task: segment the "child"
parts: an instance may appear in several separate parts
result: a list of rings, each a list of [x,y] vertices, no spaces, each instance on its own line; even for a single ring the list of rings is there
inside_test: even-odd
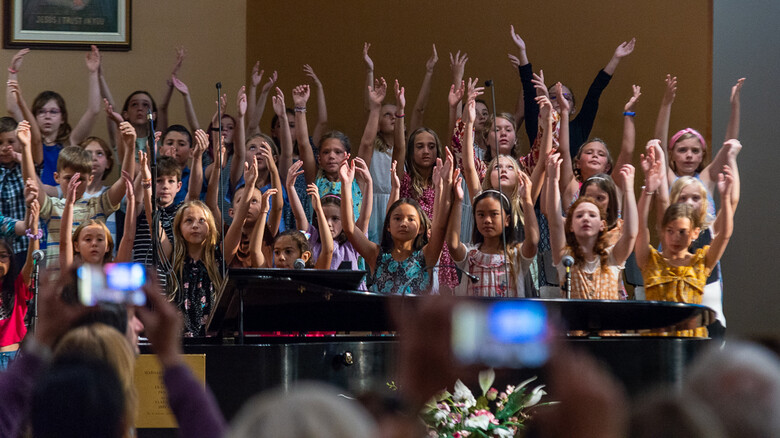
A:
[[[672,204],[664,213],[660,232],[663,249],[660,253],[649,244],[648,216],[652,197],[660,187],[664,174],[663,163],[655,160],[655,148],[648,148],[647,156],[643,155],[642,160],[648,162],[642,166],[648,169],[645,179],[645,186],[640,197],[639,207],[640,231],[636,244],[636,260],[643,274],[646,299],[651,300],[682,302],[697,304],[701,303],[707,278],[724,252],[733,231],[733,221],[732,186],[734,178],[728,165],[723,167],[723,171],[719,176],[717,186],[723,202],[715,223],[715,235],[710,244],[691,253],[689,248],[700,232],[701,216],[687,203]],[[694,330],[687,330],[675,333],[676,336],[707,336],[707,329],[702,327]],[[658,140],[650,141],[657,144]]]
[[[19,345],[27,332],[27,328],[24,324],[24,318],[27,313],[27,302],[33,298],[33,294],[30,288],[30,278],[33,268],[32,253],[38,249],[39,240],[35,237],[31,237],[27,252],[27,259],[19,272],[11,245],[4,239],[0,239],[0,372],[4,372],[19,350]],[[38,214],[40,210],[38,200],[32,195],[27,210],[26,222],[31,236],[37,236],[38,230]],[[30,182],[29,186],[33,191],[35,186]]]
[[[10,117],[1,117],[0,122],[0,215],[10,218],[21,218],[25,216],[24,182],[20,163],[21,153],[21,146],[16,136],[17,121]],[[28,239],[22,235],[13,237],[10,241],[17,266],[21,265],[26,257],[28,244]]]
[[[299,199],[294,189],[296,178],[304,173],[301,169],[303,163],[299,161],[293,164],[288,173],[286,184],[290,195],[290,203],[295,214],[297,228],[309,234],[308,240],[314,258],[319,260],[322,244],[320,240],[321,232],[326,231],[332,238],[334,247],[330,269],[340,269],[343,262],[348,262],[351,270],[358,270],[362,268],[358,253],[348,241],[343,230],[341,212],[341,198],[333,194],[326,195],[321,201],[322,208],[328,227],[322,228],[309,223]],[[358,230],[363,230],[367,225],[371,216],[372,200],[372,177],[365,162],[359,158],[354,158],[355,165],[353,170],[359,175],[361,190],[367,197],[361,208],[361,214],[356,224]],[[319,223],[319,215],[315,218]]]
[[[121,200],[125,193],[126,187],[124,181],[119,179],[99,197],[83,200],[83,193],[92,181],[92,158],[89,153],[77,146],[71,146],[61,151],[55,177],[64,188],[74,175],[79,172],[82,184],[76,189],[73,219],[76,224],[92,219],[104,221],[106,217],[118,209]],[[22,143],[23,176],[33,178],[39,186],[38,198],[41,203],[40,217],[46,221],[48,232],[46,259],[48,269],[58,270],[60,233],[62,212],[65,206],[65,200],[51,197],[44,193],[43,184],[35,173],[30,147],[30,124],[21,123],[16,133]],[[122,149],[132,148],[135,140],[135,132],[130,124],[124,122],[120,127],[122,134]],[[122,170],[131,176],[134,172],[135,162],[132,153],[126,153],[122,163]]]
[[[343,229],[349,241],[366,261],[372,273],[372,280],[370,290],[385,294],[418,294],[427,292],[432,284],[430,270],[439,260],[446,233],[453,180],[453,167],[452,156],[448,153],[444,165],[439,159],[433,173],[435,197],[435,218],[432,225],[418,203],[412,199],[404,198],[394,202],[388,209],[383,230],[381,244],[372,243],[362,232],[356,232],[353,216],[352,193],[348,190],[342,191],[342,221]],[[352,184],[353,164],[344,163],[339,172],[343,184]]]
[[[198,156],[194,151],[194,146],[190,132],[183,125],[170,125],[163,134],[161,142],[163,148],[169,148],[173,150],[173,156],[177,163],[181,169],[181,176],[182,186],[176,194],[174,201],[176,203],[183,203],[188,194],[190,174],[195,173],[202,175],[203,170],[201,165],[202,155]],[[196,169],[196,163],[199,168]]]
[[[574,264],[571,269],[571,299],[622,299],[619,290],[619,273],[633,248],[637,232],[636,204],[633,193],[633,167],[627,164],[620,169],[621,182],[626,193],[626,199],[623,234],[614,246],[607,246],[606,213],[591,197],[581,197],[569,207],[564,225],[558,187],[560,172],[560,155],[556,153],[550,156],[547,163],[546,208],[545,214],[549,222],[553,262],[559,272],[560,284],[565,285],[566,272],[561,259],[566,255],[574,257]]]
[[[268,220],[269,229],[273,231],[270,236],[274,236],[279,232],[285,231],[287,227],[282,218],[290,208],[289,204],[288,191],[282,187],[279,170],[277,164],[280,155],[278,148],[271,138],[264,134],[253,134],[246,143],[246,165],[251,165],[256,160],[258,173],[255,185],[261,194],[272,188],[281,191],[281,196],[274,197],[273,201],[274,205],[271,210],[271,216]],[[239,178],[236,187],[245,186],[245,179]],[[275,212],[281,211],[281,215]]]
[[[84,196],[85,199],[99,196],[111,186],[104,185],[105,180],[110,174],[114,166],[113,152],[105,141],[97,137],[88,137],[79,146],[83,148],[91,154],[92,158],[92,182],[86,189]],[[115,242],[120,241],[116,238],[123,234],[117,234],[117,228],[116,213],[113,213],[106,218],[105,223],[109,230]],[[62,187],[58,186],[59,192],[63,192]]]
[[[104,222],[93,219],[80,223],[71,235],[71,231],[73,224],[73,209],[77,190],[82,183],[80,174],[76,173],[71,178],[67,187],[65,202],[61,220],[59,265],[61,270],[68,270],[74,262],[78,265],[84,263],[100,265],[113,261],[114,241],[109,229]],[[135,229],[134,212],[135,206],[132,183],[129,174],[124,173],[122,179],[125,184],[128,204],[128,219],[125,223],[125,234],[127,238],[122,240],[117,252],[116,262],[130,262],[133,240],[133,233]]]
[[[473,245],[463,244],[460,239],[460,211],[463,194],[462,186],[456,181],[454,185],[455,199],[450,217],[451,224],[448,228],[447,239],[454,260],[458,267],[480,279],[475,282],[465,277],[461,278],[460,285],[456,291],[456,295],[503,297],[527,297],[524,279],[536,254],[539,237],[539,232],[534,215],[529,215],[527,221],[524,225],[525,237],[522,243],[515,242],[512,205],[506,196],[495,190],[486,190],[474,198],[473,207],[473,218],[475,227],[472,238]],[[524,207],[528,212],[533,209],[530,178],[521,172],[518,189]]]
[[[52,91],[45,91],[36,96],[32,106],[32,112],[37,122],[33,127],[40,130],[43,140],[42,151],[36,144],[32,151],[35,165],[42,165],[41,179],[44,184],[55,187],[58,183],[54,174],[57,168],[59,152],[66,146],[79,144],[88,136],[101,109],[98,72],[101,64],[100,54],[97,47],[93,45],[90,52],[86,56],[86,65],[89,72],[87,108],[83,116],[72,130],[68,122],[68,115],[64,100],[60,94]],[[18,102],[20,95],[15,99],[8,98],[7,102],[9,111],[18,121],[25,120],[31,121]],[[9,81],[16,81],[18,72],[13,63],[9,70]],[[49,191],[49,195],[54,195],[54,191]]]
[[[205,327],[218,294],[222,291],[224,284],[221,255],[218,247],[219,235],[214,216],[209,208],[200,201],[196,200],[184,203],[177,212],[173,223],[174,243],[172,248],[167,238],[162,241],[167,254],[173,249],[173,273],[176,280],[169,284],[168,300],[175,302],[184,316],[184,337],[206,336]]]

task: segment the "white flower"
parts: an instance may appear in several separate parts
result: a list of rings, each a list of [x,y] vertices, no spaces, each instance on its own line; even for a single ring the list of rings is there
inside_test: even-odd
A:
[[[444,410],[437,410],[434,414],[434,420],[438,423],[442,422],[441,423],[445,422],[448,418],[450,413]]]
[[[476,405],[476,400],[471,392],[468,387],[459,380],[457,380],[454,387],[453,400],[457,402],[463,402],[464,407],[468,409]]]
[[[500,428],[500,427],[492,430],[492,432],[495,437],[504,438],[513,438],[515,433],[512,431],[508,429]]]
[[[464,423],[465,427],[478,428],[486,431],[491,421],[491,417],[487,415],[479,415],[466,419]]]
[[[525,405],[525,407],[530,407],[536,405],[541,400],[542,396],[548,394],[543,389],[545,385],[539,385],[532,391],[530,397],[528,401]]]
[[[481,371],[479,374],[479,383],[482,390],[482,395],[486,395],[488,391],[493,383],[495,379],[495,372],[491,367],[490,369]]]

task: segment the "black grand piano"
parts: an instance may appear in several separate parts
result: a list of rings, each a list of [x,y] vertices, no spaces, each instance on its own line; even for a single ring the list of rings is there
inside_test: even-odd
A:
[[[262,390],[303,380],[324,380],[355,393],[381,388],[394,379],[394,368],[398,344],[387,309],[401,299],[404,305],[414,305],[421,298],[413,296],[389,296],[355,290],[362,277],[362,272],[264,269],[230,269],[228,287],[218,299],[208,329],[219,334],[213,337],[185,340],[184,353],[206,354],[206,379],[227,419],[231,419],[246,400]],[[600,336],[603,331],[623,332],[644,329],[676,330],[709,325],[714,319],[714,311],[704,306],[666,302],[630,301],[537,300],[559,315],[568,330],[580,332],[580,336],[569,336],[565,341],[589,351],[603,362],[633,395],[659,384],[680,382],[685,367],[699,351],[710,343],[710,339],[630,335]]]

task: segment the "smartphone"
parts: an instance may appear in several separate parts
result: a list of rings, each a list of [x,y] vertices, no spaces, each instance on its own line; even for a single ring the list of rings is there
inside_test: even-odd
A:
[[[146,304],[146,297],[141,288],[146,282],[146,270],[143,264],[137,263],[109,263],[102,266],[86,264],[77,269],[79,301],[84,305],[93,306],[103,303],[128,304],[139,306]]]
[[[495,367],[516,368],[535,368],[544,365],[549,356],[549,326],[547,309],[542,303],[525,300],[482,302],[475,300],[465,300],[455,306],[452,316],[452,349],[457,360],[464,364],[482,364]]]

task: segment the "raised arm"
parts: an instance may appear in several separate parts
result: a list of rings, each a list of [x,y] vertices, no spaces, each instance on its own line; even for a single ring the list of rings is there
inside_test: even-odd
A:
[[[121,178],[125,184],[126,190],[126,213],[124,222],[123,235],[118,247],[115,262],[131,262],[135,235],[136,231],[136,219],[137,213],[135,196],[133,184],[129,174],[124,172]]]
[[[559,153],[554,153],[549,156],[546,163],[547,169],[547,181],[545,185],[546,193],[546,210],[544,213],[548,221],[553,262],[556,265],[560,264],[566,248],[565,230],[558,186],[558,180],[560,176],[560,171],[561,159]]]
[[[530,143],[533,144],[537,134],[538,124],[538,106],[534,100],[536,93],[534,86],[532,82],[533,76],[532,66],[527,55],[526,44],[520,35],[515,32],[514,26],[510,26],[510,36],[517,49],[518,71],[521,79],[523,99],[523,110],[525,118],[525,125],[526,133]]]
[[[22,178],[26,181],[33,181],[36,185],[38,190],[36,191],[39,204],[43,207],[46,195],[48,196],[45,191],[45,186],[41,181],[36,172],[32,157],[31,148],[31,130],[29,121],[23,120],[17,125],[16,134],[22,146],[22,161],[21,165],[22,169]]]
[[[321,270],[330,270],[334,249],[333,238],[329,230],[329,226],[320,201],[319,190],[316,184],[310,183],[307,187],[307,193],[311,198],[311,204],[316,215],[320,237],[321,249],[319,256],[315,263],[314,268]]]
[[[605,73],[611,76],[615,74],[615,70],[620,62],[620,60],[631,54],[634,50],[634,46],[636,43],[636,38],[631,38],[631,41],[623,41],[617,48],[607,64],[604,68],[604,73]]]
[[[341,206],[342,228],[348,240],[364,259],[372,272],[375,270],[377,258],[380,252],[380,248],[378,244],[370,241],[364,233],[364,230],[356,231],[353,209],[352,192],[351,188],[355,175],[355,165],[354,161],[345,160],[339,169],[339,174],[341,182]],[[325,234],[321,232],[320,235]]]
[[[303,164],[304,172],[307,184],[315,182],[318,167],[315,161],[311,145],[309,141],[307,120],[306,119],[306,107],[310,94],[309,85],[299,85],[293,89],[293,99],[295,106],[295,122],[298,144],[299,156]]]
[[[250,102],[254,107],[251,118],[248,119],[247,135],[251,135],[260,132],[259,124],[263,114],[269,93],[274,88],[278,78],[278,74],[275,70],[271,75],[266,83],[264,84],[259,97],[256,102],[250,100]],[[262,78],[262,74],[258,81]],[[254,73],[253,75],[253,82],[254,80]]]
[[[449,249],[453,260],[458,262],[464,260],[467,253],[467,249],[460,239],[461,223],[464,195],[462,181],[462,176],[460,174],[453,182],[453,198],[447,227],[445,237],[445,241]]]
[[[677,84],[677,78],[667,74],[665,81],[666,87],[659,111],[655,126],[654,137],[660,140],[660,146],[664,151],[668,150],[670,116],[672,107],[676,96]],[[666,169],[667,178],[670,184],[674,181],[675,175],[668,163]]]
[[[164,129],[168,126],[168,109],[171,97],[172,97],[174,86],[173,78],[178,77],[178,72],[182,65],[187,52],[183,46],[180,46],[176,48],[177,58],[170,76],[166,81],[166,86],[163,93],[163,97],[159,102],[157,106],[157,117],[155,122]],[[102,72],[101,74],[101,94],[105,96],[103,88]],[[196,129],[192,129],[193,133]]]
[[[441,159],[437,159],[437,164],[434,168],[432,177],[435,194],[433,216],[431,223],[430,236],[428,242],[423,248],[423,253],[425,257],[426,266],[433,266],[437,264],[446,238],[446,234],[451,206],[453,179],[458,176],[454,168],[454,160],[452,154],[446,147],[445,152],[446,159],[442,163]]]
[[[71,178],[68,184],[64,206],[61,219],[60,232],[60,239],[59,266],[61,271],[67,271],[73,263],[73,245],[72,241],[73,219],[73,210],[76,199],[76,192],[81,183],[80,179],[81,175],[78,171]]]
[[[469,199],[473,200],[481,190],[479,175],[477,171],[474,159],[474,124],[476,117],[475,103],[476,93],[469,97],[463,113],[463,120],[465,124],[464,135],[464,143],[462,151],[462,173],[465,180],[469,195]]]
[[[454,135],[456,125],[458,117],[458,109],[459,103],[463,100],[465,93],[465,82],[462,81],[458,84],[452,84],[448,95],[448,126],[447,135]]]
[[[385,215],[387,215],[391,206],[398,200],[400,199],[400,180],[398,176],[397,169],[397,161],[393,160],[391,164],[391,190],[387,204]]]
[[[238,250],[240,244],[242,232],[253,196],[256,189],[255,185],[258,177],[258,170],[256,157],[253,157],[251,165],[247,163],[244,164],[245,169],[244,173],[245,187],[244,195],[235,206],[233,220],[225,236],[224,245],[225,260],[226,264],[230,264],[233,260]]]
[[[638,225],[636,242],[635,243],[635,255],[637,264],[640,269],[647,265],[650,254],[650,233],[648,223],[649,211],[651,207],[652,198],[660,189],[662,181],[665,179],[665,163],[656,159],[655,152],[655,148],[648,144],[647,153],[641,156],[643,170],[645,173],[645,182],[637,207],[637,219]],[[651,144],[658,144],[658,140],[651,140]]]
[[[70,145],[78,145],[90,134],[98,115],[101,111],[101,98],[98,72],[101,62],[100,54],[96,46],[93,45],[90,52],[86,56],[86,65],[89,71],[88,84],[88,92],[87,109],[82,117],[73,129],[70,135]]]
[[[521,86],[516,103],[514,115],[515,121],[518,127],[523,124],[525,117],[524,98],[524,94]],[[518,71],[520,67],[520,61],[518,57],[512,54],[508,54],[509,59],[512,66],[515,71]]]
[[[637,208],[634,190],[634,182],[635,168],[630,164],[625,164],[619,168],[617,173],[619,184],[623,192],[623,204],[622,208],[623,226],[622,233],[613,250],[613,257],[619,264],[624,262],[630,255],[633,250],[637,236],[638,230]]]
[[[367,42],[364,42],[363,51],[363,58],[366,69],[366,79],[364,91],[368,89],[374,84],[374,65],[373,61],[369,55],[368,52],[370,48],[371,44]],[[370,107],[369,102],[369,98],[368,94],[364,94],[364,106],[367,111]]]
[[[546,169],[545,164],[548,156],[552,153],[553,143],[553,114],[552,104],[546,96],[543,95],[536,98],[540,108],[541,121],[545,126],[541,141],[541,146],[539,152],[539,161],[533,170],[530,176],[531,180],[531,195],[534,202],[540,197]],[[561,139],[561,144],[568,144],[567,139]],[[565,162],[565,156],[562,161]]]
[[[359,218],[356,223],[357,228],[362,232],[365,233],[368,227],[373,206],[373,180],[368,165],[359,157],[354,158],[356,176],[357,182],[363,197],[363,201],[361,205],[360,214]]]
[[[709,270],[712,270],[720,259],[729,241],[733,231],[733,217],[734,213],[733,204],[731,198],[733,191],[732,186],[734,179],[729,166],[723,166],[723,171],[719,176],[717,185],[721,200],[721,207],[718,212],[718,217],[715,222],[717,228],[706,257],[706,265]]]
[[[250,240],[250,258],[252,267],[267,267],[263,248],[264,234],[266,230],[266,219],[268,215],[270,206],[270,197],[273,195],[277,195],[277,189],[271,188],[264,193],[261,198],[261,205],[259,215],[253,230]]]
[[[203,130],[199,129],[194,131],[195,137],[195,144],[193,150],[193,154],[187,191],[186,201],[199,200],[201,194],[203,179],[203,172],[202,159],[203,153],[208,149],[208,135]]]
[[[223,225],[222,214],[221,210],[219,207],[219,187],[221,179],[221,166],[214,165],[209,176],[205,201],[206,204],[211,210],[215,220],[217,230],[221,230]],[[224,140],[220,138],[218,141],[219,145],[215,150],[215,165],[218,158],[224,163],[226,159],[226,150],[224,144]]]
[[[432,77],[435,65],[438,61],[438,57],[435,44],[432,44],[432,53],[426,63],[426,72],[419,92],[416,100],[414,110],[411,116],[409,130],[412,132],[423,125],[424,113],[429,99]]]
[[[309,227],[309,222],[306,216],[306,214],[296,190],[295,189],[295,182],[298,176],[302,175],[304,172],[301,170],[303,162],[297,160],[290,168],[287,174],[285,187],[288,195],[288,200],[296,222],[296,229],[306,231]]]
[[[246,136],[245,121],[248,104],[244,85],[239,90],[237,97],[237,126],[235,127],[233,139],[233,157],[230,168],[229,181],[231,190],[235,188],[241,177],[241,172],[245,169],[246,155]]]
[[[21,113],[23,120],[27,120],[30,125],[30,136],[32,157],[34,164],[39,165],[43,162],[43,150],[42,139],[35,115],[32,112],[23,97],[18,82],[15,80],[9,80],[7,86],[9,94],[15,99],[17,107]]]
[[[128,122],[123,122],[119,127],[122,138],[122,144],[120,147],[125,151],[123,155],[121,170],[129,175],[134,175],[135,169],[135,161],[133,151],[135,147],[136,132],[132,125]],[[126,187],[124,182],[120,177],[108,190],[108,194],[111,205],[118,205],[124,196]]]
[[[271,184],[273,188],[277,189],[280,195],[273,198],[271,208],[271,213],[268,220],[268,227],[270,231],[272,231],[274,236],[277,234],[280,226],[282,211],[284,203],[283,196],[281,196],[283,186],[282,185],[278,169],[274,160],[270,145],[264,142],[261,145],[259,153],[265,161],[269,172]]]
[[[292,164],[293,148],[293,142],[292,135],[290,131],[284,96],[280,88],[276,87],[276,95],[272,97],[272,105],[279,122],[279,137],[280,143],[279,170],[280,174],[286,175],[288,170]]]
[[[310,77],[312,80],[316,89],[318,113],[318,117],[317,122],[312,132],[312,137],[314,144],[319,144],[321,138],[326,129],[328,120],[326,100],[324,90],[322,83],[310,65],[305,64],[303,68],[306,75]]]
[[[30,52],[30,48],[25,48],[20,50],[14,55],[8,68],[8,81],[18,81],[18,73],[21,69],[24,56]],[[7,88],[6,93],[6,103],[7,111],[11,117],[18,121],[24,120],[25,119],[18,104],[17,99],[12,93],[10,88]]]
[[[173,85],[182,96],[183,100],[186,118],[192,132],[200,129],[199,123],[196,116],[190,92],[187,85],[176,76],[172,76],[171,79]]]
[[[618,170],[622,169],[624,165],[632,163],[635,146],[636,129],[634,120],[635,116],[636,103],[641,95],[641,88],[636,85],[632,85],[633,95],[624,107],[623,122],[623,133],[621,149],[614,166],[612,170]],[[633,185],[631,189],[633,192]]]
[[[395,144],[393,149],[392,158],[401,165],[396,167],[396,174],[401,181],[402,181],[405,170],[406,147],[404,125],[401,121],[396,121],[394,128]],[[401,114],[404,114],[405,102],[405,91],[404,87],[401,87],[397,79],[395,81],[394,91],[395,89],[397,111]]]
[[[248,121],[246,128],[247,132],[250,130],[252,121],[254,120],[255,104],[257,98],[256,93],[257,87],[261,81],[265,71],[260,69],[260,62],[257,60],[252,69],[251,75],[251,79],[248,91],[248,100],[252,104],[247,106],[246,117]],[[259,126],[255,125],[255,130],[257,130]],[[259,118],[258,123],[259,125]]]
[[[374,144],[379,128],[379,122],[382,104],[386,96],[387,86],[385,79],[381,78],[375,85],[370,87],[367,91],[367,97],[369,113],[363,135],[358,150],[358,157],[362,158],[366,164],[370,166],[373,155]],[[402,123],[402,120],[397,120],[395,124]]]
[[[539,246],[539,224],[536,219],[536,213],[534,213],[534,201],[533,194],[535,191],[530,177],[523,172],[520,172],[520,181],[518,181],[518,194],[521,198],[521,205],[523,209],[525,223],[523,223],[523,230],[525,233],[525,240],[523,240],[523,245],[522,254],[524,258],[529,259],[536,256],[537,247]],[[536,167],[545,167],[542,162]]]
[[[37,236],[35,238],[31,238],[29,242],[26,260],[24,265],[21,270],[19,275],[23,278],[24,284],[29,285],[33,268],[33,253],[40,248],[40,240],[38,236],[40,205],[34,194],[24,197],[31,201],[27,204],[26,221],[26,228],[30,230],[31,235]],[[33,184],[29,184],[26,187],[25,193],[31,190],[35,190]]]

